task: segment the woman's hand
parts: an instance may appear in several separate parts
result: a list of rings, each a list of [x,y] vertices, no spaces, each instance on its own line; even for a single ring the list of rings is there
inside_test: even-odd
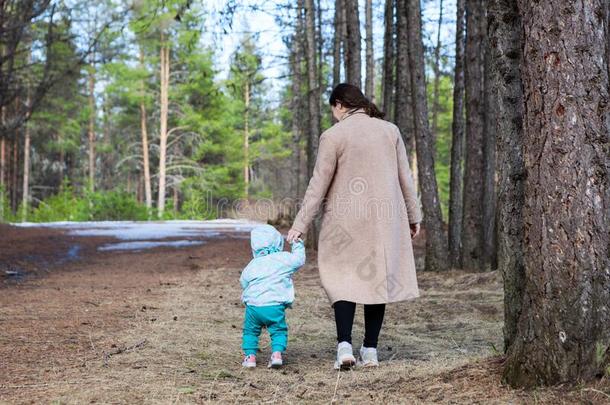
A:
[[[410,224],[410,231],[411,237],[412,239],[416,237],[419,234],[420,230],[420,223],[416,223],[414,224]]]
[[[301,234],[302,233],[293,229],[290,229],[288,232],[286,239],[289,243],[295,242],[296,240],[300,238]]]

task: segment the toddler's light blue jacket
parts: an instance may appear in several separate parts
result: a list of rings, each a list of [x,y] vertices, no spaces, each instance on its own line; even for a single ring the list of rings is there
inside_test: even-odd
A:
[[[245,304],[253,306],[290,305],[294,300],[294,289],[291,275],[298,270],[305,262],[305,249],[302,241],[298,241],[291,244],[291,252],[283,252],[284,241],[282,236],[272,225],[261,225],[251,230],[251,245],[253,258],[242,272],[240,279],[240,283],[243,289],[242,300]]]

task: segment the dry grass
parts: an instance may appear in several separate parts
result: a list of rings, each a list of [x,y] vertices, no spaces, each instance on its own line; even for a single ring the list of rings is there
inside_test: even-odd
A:
[[[510,389],[499,384],[503,358],[495,351],[501,347],[502,296],[500,279],[496,273],[472,274],[453,272],[442,274],[420,273],[421,299],[389,306],[380,342],[380,358],[383,362],[379,368],[338,373],[332,369],[335,343],[333,315],[319,283],[315,268],[309,265],[296,275],[297,301],[288,314],[289,340],[286,366],[280,370],[269,370],[264,367],[269,352],[268,339],[264,337],[259,369],[248,371],[241,369],[240,339],[243,309],[239,301],[238,275],[241,269],[234,260],[202,256],[203,248],[194,248],[190,260],[179,260],[174,252],[172,265],[189,267],[178,274],[164,273],[155,278],[156,288],[143,296],[144,283],[111,298],[98,294],[89,310],[114,312],[113,301],[122,300],[130,303],[130,309],[115,315],[124,317],[120,323],[102,322],[90,328],[73,350],[64,342],[63,352],[51,350],[51,356],[68,356],[68,360],[57,358],[44,373],[33,364],[7,369],[17,373],[32,372],[31,380],[0,377],[0,402],[117,403],[201,403],[211,401],[269,403],[486,403],[608,403],[610,387],[607,381],[584,387],[543,389],[527,392]],[[43,316],[25,304],[0,312],[0,316]],[[129,266],[135,256],[123,255],[103,262],[114,267]],[[355,347],[359,346],[363,331],[362,312],[359,307],[354,333]],[[146,268],[148,255],[137,258]],[[62,314],[68,317],[72,310],[68,305]],[[62,309],[55,308],[54,316],[61,316]],[[8,336],[0,343],[9,344]],[[41,282],[38,289],[49,285]]]

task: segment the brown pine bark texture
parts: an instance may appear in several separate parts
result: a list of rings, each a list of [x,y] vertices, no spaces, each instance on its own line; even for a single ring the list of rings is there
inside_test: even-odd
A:
[[[528,386],[541,384],[574,383],[603,376],[610,364],[610,265],[608,228],[610,204],[610,156],[607,57],[604,46],[607,42],[603,0],[578,1],[570,0],[552,0],[541,2],[518,0],[524,35],[521,69],[524,89],[524,159],[527,176],[525,182],[524,228],[525,288],[521,315],[518,322],[517,335],[509,350],[504,377],[512,386]]]
[[[466,0],[466,34],[465,61],[466,134],[465,149],[462,234],[461,240],[462,248],[462,267],[467,270],[478,271],[482,269],[482,251],[481,247],[482,231],[484,160],[483,153],[483,131],[484,127],[483,116],[484,101],[483,86],[483,37],[481,22],[484,17],[484,5],[482,0]]]
[[[497,120],[499,124],[497,128],[497,210],[496,214],[497,234],[497,255],[498,269],[503,276],[504,286],[504,350],[506,351],[514,340],[518,321],[521,309],[524,279],[523,244],[523,216],[525,171],[523,157],[523,88],[520,73],[521,47],[521,20],[516,2],[509,0],[491,0],[489,9],[490,48],[496,73],[494,78],[498,101]]]
[[[429,271],[439,271],[448,270],[447,253],[447,243],[443,223],[437,184],[434,168],[434,155],[433,144],[430,129],[428,125],[428,111],[426,99],[426,88],[420,0],[407,0],[407,10],[409,49],[409,64],[411,72],[412,101],[416,143],[419,182],[422,195],[422,202],[424,213],[424,226],[426,230],[426,249],[425,268]]]
[[[462,215],[463,196],[462,191],[462,169],[464,149],[464,50],[465,0],[457,0],[456,9],[456,29],[455,52],[456,57],[454,74],[452,140],[451,153],[450,182],[449,221],[448,236],[448,243],[450,266],[456,268],[460,266]]]

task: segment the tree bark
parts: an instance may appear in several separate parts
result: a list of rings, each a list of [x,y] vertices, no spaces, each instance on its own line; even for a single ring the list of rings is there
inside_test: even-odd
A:
[[[7,191],[5,189],[6,182],[5,184],[6,168],[6,141],[5,137],[0,137],[0,189],[3,192]]]
[[[30,166],[30,140],[31,142],[30,125],[26,121],[24,131],[24,150],[23,165],[22,206],[22,211],[21,213],[22,221],[26,221],[29,205],[29,188]]]
[[[145,93],[145,84],[143,80],[141,83],[140,118],[142,151],[143,161],[143,166],[144,188],[146,207],[150,210],[152,207],[152,192],[150,170],[149,148],[148,144],[147,123],[147,115],[144,97]],[[142,48],[140,48],[140,64],[143,69],[144,67],[144,52]]]
[[[434,51],[434,72],[433,95],[432,118],[432,134],[434,141],[438,136],[438,117],[440,109],[440,104],[439,100],[440,94],[440,65],[441,37],[441,30],[443,22],[443,0],[440,0],[439,5],[439,13],[437,29],[436,45]]]
[[[302,60],[303,45],[302,41],[303,31],[303,0],[299,0],[297,4],[297,8],[296,27],[292,45],[292,71],[293,75],[292,82],[292,99],[291,103],[292,113],[292,152],[294,161],[292,167],[293,191],[295,200],[299,199],[301,195],[300,185],[301,171],[301,141],[303,134],[302,128],[303,114],[302,89],[303,83]],[[339,31],[340,27],[337,26],[334,28]],[[340,64],[340,54],[338,63]]]
[[[358,0],[345,0],[346,20],[347,33],[346,46],[347,55],[346,62],[346,70],[347,82],[361,88],[362,84],[361,77],[361,41],[359,13]]]
[[[497,158],[498,176],[496,221],[497,225],[497,234],[498,268],[504,279],[504,351],[508,350],[515,338],[517,325],[521,310],[524,281],[523,242],[523,216],[525,171],[523,157],[523,89],[520,74],[521,46],[521,20],[516,2],[509,0],[494,0],[489,3],[489,22],[490,48],[496,71],[494,78],[498,101],[497,122],[502,124],[497,126]]]
[[[407,10],[408,0],[396,0],[396,29],[397,33],[396,46],[397,50],[396,67],[396,83],[394,108],[395,122],[399,129],[402,135],[407,153],[410,157],[413,151],[414,125],[412,90],[411,71],[409,56],[409,49],[411,44],[408,31]],[[412,168],[415,168],[412,163]]]
[[[158,201],[157,205],[158,211],[158,217],[161,218],[164,214],[166,190],[166,163],[167,141],[168,105],[169,75],[169,44],[166,40],[163,32],[161,35],[160,60],[160,140],[159,173],[159,180]]]
[[[497,93],[493,86],[495,72],[493,71],[488,37],[487,24],[486,19],[483,19],[484,45],[483,49],[484,55],[484,81],[483,86],[484,90],[484,108],[483,112],[484,124],[483,149],[484,170],[483,175],[483,195],[482,246],[481,269],[491,270],[496,268],[496,243],[497,241],[495,229],[496,195],[496,127]]]
[[[90,191],[94,191],[95,187],[95,162],[96,158],[95,143],[96,142],[95,125],[96,114],[95,109],[95,74],[94,70],[95,68],[92,63],[89,67],[88,84],[89,121],[88,126],[88,164],[89,186]]]
[[[575,383],[603,376],[610,364],[610,260],[608,224],[610,220],[610,157],[607,56],[604,51],[607,32],[603,21],[603,1],[550,0],[545,2],[518,0],[518,5],[523,27],[523,36],[521,70],[524,92],[524,157],[525,165],[524,246],[525,279],[522,310],[513,344],[509,348],[504,375],[505,381],[516,388],[544,384]]]
[[[481,21],[484,16],[484,6],[482,0],[466,0],[466,36],[465,59],[465,88],[466,110],[466,135],[464,177],[462,235],[461,239],[462,247],[461,259],[463,268],[472,271],[482,271],[482,254],[483,172],[484,168],[483,157],[483,134],[484,124],[483,111],[484,105],[483,82],[483,56],[481,51],[483,46],[483,36],[481,30]]]
[[[375,100],[375,79],[374,55],[373,42],[373,23],[372,0],[365,0],[365,15],[366,49],[365,53],[366,61],[365,95],[374,102]]]
[[[244,103],[245,107],[244,114],[244,135],[243,133],[244,141],[244,195],[247,199],[249,195],[250,175],[249,147],[249,119],[250,97],[250,88],[249,77],[247,77],[245,82],[244,95]]]
[[[465,0],[457,0],[455,55],[455,65],[453,99],[452,142],[451,151],[450,186],[449,218],[448,237],[450,266],[458,269],[461,265],[460,253],[461,249],[462,207],[463,200],[462,189],[462,166],[464,150],[464,50]]]
[[[409,51],[409,62],[411,77],[413,115],[414,120],[419,180],[422,196],[422,202],[424,213],[424,225],[426,232],[426,271],[440,271],[448,269],[447,256],[447,243],[442,221],[442,216],[435,172],[434,161],[434,153],[430,130],[428,124],[428,113],[426,97],[426,88],[420,0],[407,0],[407,8]]]
[[[320,129],[320,108],[318,88],[319,88],[316,58],[316,44],[315,19],[315,9],[313,0],[305,0],[305,25],[307,44],[306,60],[307,74],[308,104],[309,123],[307,141],[307,166],[308,178],[312,177],[318,150],[318,146]],[[315,249],[318,236],[318,227],[315,220],[308,238]]]
[[[386,119],[390,121],[394,120],[392,104],[394,84],[395,46],[396,42],[394,37],[395,31],[394,15],[395,1],[397,0],[385,0],[384,23],[384,36],[383,53],[384,51],[383,68],[382,95],[382,107],[386,114]]]
[[[18,189],[19,167],[19,137],[15,137],[13,141],[13,145],[12,152],[13,155],[12,160],[12,167],[11,192],[11,202],[12,212],[15,213],[17,212],[17,206],[19,187]]]
[[[342,30],[343,24],[342,17],[343,15],[342,10],[342,6],[343,0],[335,0],[334,24],[333,49],[333,88],[338,85],[341,81],[341,47],[343,42],[342,37]],[[296,42],[299,39],[295,39]],[[298,26],[298,20],[297,23]]]

